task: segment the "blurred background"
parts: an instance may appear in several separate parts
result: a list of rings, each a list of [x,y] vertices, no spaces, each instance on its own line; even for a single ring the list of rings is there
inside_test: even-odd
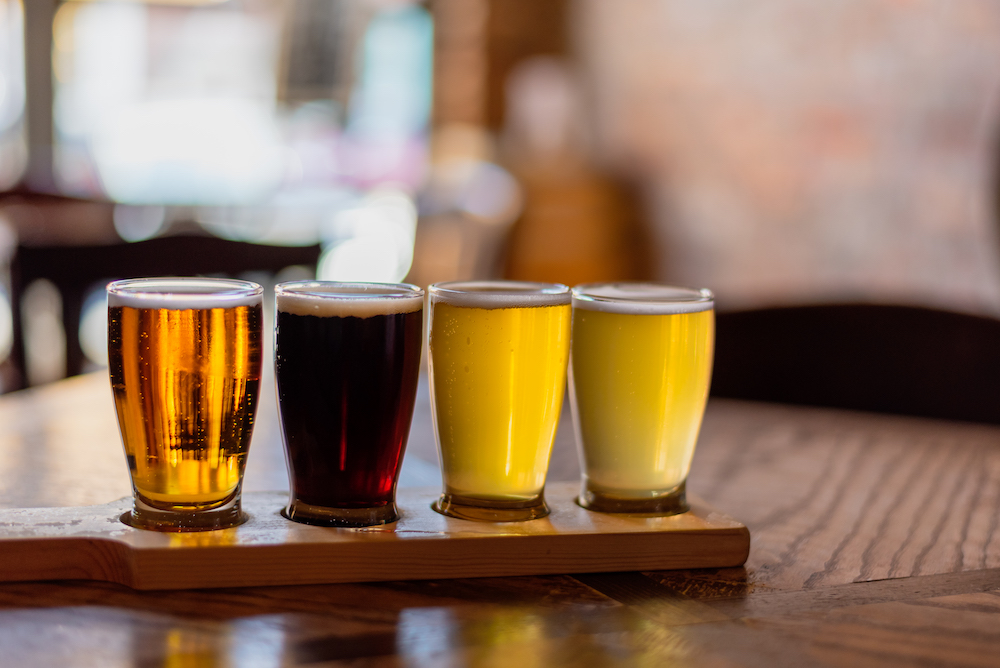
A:
[[[170,0],[0,0],[0,392],[35,385],[105,364],[104,283],[122,276],[189,273],[245,276],[269,285],[291,278],[416,282],[495,277],[565,282],[651,278],[715,290],[721,310],[838,302],[916,305],[989,316],[1000,316],[1000,265],[997,223],[1000,110],[1000,4],[992,0],[775,0],[757,4],[730,0]]]

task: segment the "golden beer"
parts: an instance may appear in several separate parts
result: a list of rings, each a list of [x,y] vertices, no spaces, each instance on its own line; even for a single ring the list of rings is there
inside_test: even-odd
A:
[[[111,283],[109,287],[109,369],[120,430],[134,490],[133,526],[168,530],[217,528],[241,522],[240,488],[255,416],[261,369],[262,288],[254,283],[216,279],[144,279]]]
[[[572,404],[584,474],[581,504],[591,509],[618,512],[682,512],[687,509],[684,490],[708,394],[714,343],[714,317],[712,293],[647,284],[605,284],[575,287],[573,294],[573,343],[570,366]]]
[[[517,520],[544,516],[548,512],[543,499],[544,482],[564,395],[571,311],[568,288],[557,285],[497,281],[441,284],[431,286],[429,336],[431,397],[445,490],[436,508],[443,513],[470,519]]]

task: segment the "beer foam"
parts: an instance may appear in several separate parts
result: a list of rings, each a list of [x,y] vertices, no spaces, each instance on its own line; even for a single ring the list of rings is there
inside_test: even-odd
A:
[[[567,286],[559,284],[512,281],[468,281],[441,283],[432,285],[430,291],[436,302],[443,302],[454,306],[490,309],[515,308],[566,305],[570,303],[570,292]]]
[[[574,308],[612,313],[643,315],[661,315],[693,313],[714,309],[714,295],[707,289],[698,290],[651,283],[624,283],[587,284],[574,287],[572,291],[572,302]]]
[[[279,284],[276,288],[276,306],[278,311],[295,315],[311,315],[321,317],[350,317],[367,318],[375,316],[409,313],[421,310],[423,305],[423,290],[407,284],[347,283],[314,281]]]
[[[259,285],[250,281],[210,278],[151,278],[121,280],[110,283],[107,288],[108,307],[119,307],[167,309],[179,310],[221,308],[262,305],[263,288]]]

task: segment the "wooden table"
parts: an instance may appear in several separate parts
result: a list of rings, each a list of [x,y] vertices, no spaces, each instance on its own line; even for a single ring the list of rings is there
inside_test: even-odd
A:
[[[0,584],[0,665],[45,666],[511,665],[523,668],[557,665],[722,666],[1000,665],[1000,428],[977,425],[718,400],[710,403],[689,487],[709,502],[748,524],[754,540],[746,568],[703,571],[632,573],[139,593],[117,585],[79,582]],[[62,506],[104,503],[130,493],[105,374],[95,374],[0,398],[0,507]],[[248,491],[287,488],[272,393],[264,398],[246,475]],[[425,386],[419,398],[402,484],[425,485],[437,481]],[[578,475],[567,416],[563,416],[550,480],[571,480]]]

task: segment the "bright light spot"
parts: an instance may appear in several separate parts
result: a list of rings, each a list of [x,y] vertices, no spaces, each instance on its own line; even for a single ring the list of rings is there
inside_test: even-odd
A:
[[[81,313],[79,329],[79,340],[81,348],[84,354],[90,361],[99,366],[107,366],[108,362],[107,343],[107,305],[105,291],[102,287],[94,290],[85,298]]]
[[[233,619],[225,625],[229,636],[225,640],[228,656],[222,656],[218,662],[214,660],[203,663],[177,662],[180,665],[235,665],[253,668],[267,668],[282,665],[287,657],[286,649],[290,643],[286,635],[286,621],[282,615],[258,615]]]
[[[139,241],[151,238],[159,232],[165,221],[166,209],[161,206],[136,206],[119,204],[115,206],[113,216],[114,226],[120,237],[129,242]]]
[[[390,242],[373,236],[369,236],[346,241],[326,251],[321,258],[318,270],[320,280],[382,282],[399,282],[402,278],[396,270],[399,263],[394,245]]]
[[[57,380],[65,376],[66,363],[65,352],[66,343],[62,320],[62,300],[58,287],[43,278],[33,282],[24,292],[21,307],[25,346],[26,370],[29,385],[39,385]]]
[[[277,189],[283,174],[282,149],[271,110],[266,105],[238,99],[190,99],[139,103],[123,109],[105,124],[94,140],[94,154],[106,191],[112,199],[125,202],[204,203],[237,203],[253,201]]]
[[[334,215],[327,227],[326,236],[331,244],[320,259],[318,275],[321,280],[396,282],[403,280],[411,267],[417,214],[413,201],[405,194],[395,190],[375,190],[363,200],[359,206],[341,211]]]
[[[520,213],[522,202],[521,190],[516,180],[503,168],[490,163],[480,163],[474,175],[467,183],[461,198],[461,208],[484,222],[507,224],[517,218]]]
[[[0,360],[6,359],[10,354],[13,341],[13,328],[11,304],[6,293],[0,291]]]
[[[357,200],[357,194],[342,188],[318,187],[314,188],[299,188],[278,193],[266,205],[221,207],[200,207],[195,210],[194,217],[196,221],[213,234],[227,239],[275,245],[312,245],[320,242],[320,233],[324,220],[331,211],[337,211],[354,204]]]

